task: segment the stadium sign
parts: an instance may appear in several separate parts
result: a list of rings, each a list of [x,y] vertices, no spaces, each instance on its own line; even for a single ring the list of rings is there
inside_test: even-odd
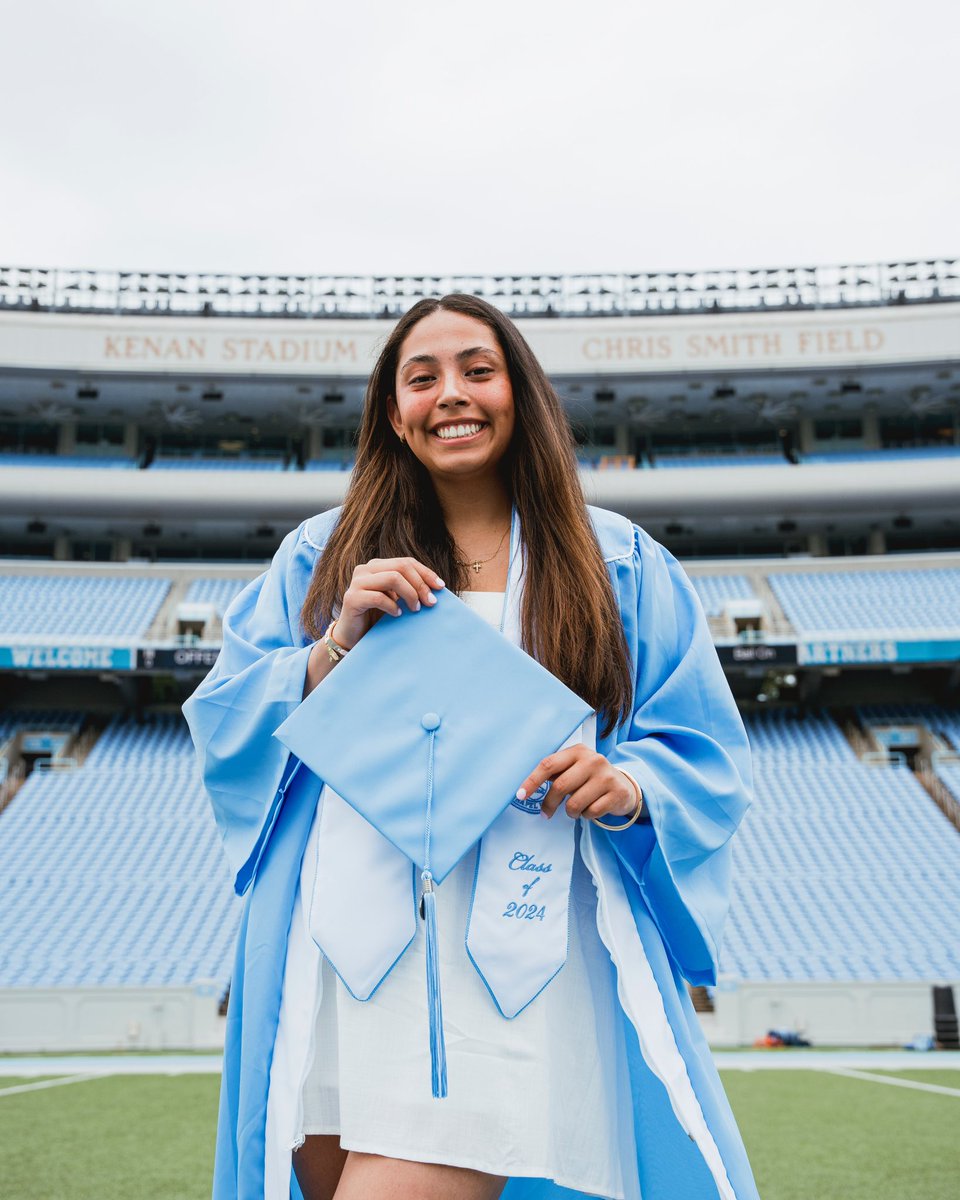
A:
[[[213,666],[220,652],[220,646],[205,647],[141,648],[137,654],[137,669],[144,672],[178,670],[201,670],[205,672]]]
[[[887,638],[865,639],[825,639],[802,641],[798,647],[798,664],[803,665],[886,665],[896,663],[928,663],[960,661],[960,638],[922,639],[900,640]]]
[[[960,303],[938,305],[828,310],[813,312],[628,315],[527,321],[523,332],[550,375],[642,375],[672,372],[767,368],[801,369],[950,361],[960,340]],[[180,315],[159,317],[2,311],[0,306],[0,365],[5,368],[94,372],[287,376],[361,379],[368,374],[391,324],[376,319],[303,322],[279,317],[268,323],[249,317],[203,319]]]
[[[117,670],[128,671],[134,669],[136,661],[136,652],[133,648],[104,645],[62,644],[31,645],[27,644],[0,645],[0,669],[17,670],[69,670],[73,671],[94,670]]]
[[[738,642],[731,644],[718,644],[716,648],[721,664],[725,667],[754,666],[794,666],[798,663],[797,646],[792,643],[744,643]]]

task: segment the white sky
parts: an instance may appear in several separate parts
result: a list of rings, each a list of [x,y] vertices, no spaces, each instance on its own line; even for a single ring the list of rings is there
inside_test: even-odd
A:
[[[475,0],[11,0],[0,0],[3,88],[0,116],[0,262],[4,265],[341,273],[587,271],[817,264],[960,254],[960,4],[955,0]]]

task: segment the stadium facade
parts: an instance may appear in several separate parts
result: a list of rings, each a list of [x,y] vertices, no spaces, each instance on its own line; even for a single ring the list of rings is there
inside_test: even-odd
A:
[[[950,999],[960,974],[960,260],[837,267],[562,277],[376,278],[221,276],[0,269],[0,891],[6,916],[0,932],[0,1049],[135,1045],[201,1045],[216,1041],[238,915],[177,707],[217,655],[223,610],[296,522],[343,499],[368,370],[393,320],[420,296],[462,290],[484,295],[516,317],[571,415],[587,499],[630,516],[681,557],[697,588],[756,750],[757,801],[737,849],[737,887],[718,988],[697,997],[716,1042],[748,1042],[774,1028],[794,1028],[818,1043],[887,1044],[926,1034],[950,1045]]]

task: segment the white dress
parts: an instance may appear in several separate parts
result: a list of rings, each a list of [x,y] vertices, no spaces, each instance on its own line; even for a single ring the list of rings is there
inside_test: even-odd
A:
[[[501,1016],[466,953],[464,942],[477,853],[474,847],[437,888],[449,1095],[440,1101],[431,1097],[426,1005],[424,927],[420,921],[414,941],[371,999],[360,1003],[350,995],[325,960],[322,965],[322,997],[315,1033],[315,1056],[303,1081],[303,1134],[339,1134],[343,1148],[417,1161],[447,1163],[497,1175],[545,1178],[570,1189],[614,1200],[623,1200],[617,1097],[629,1094],[613,966],[596,928],[596,890],[578,851],[573,870],[568,962],[535,1001],[510,1021]],[[499,621],[504,593],[463,592],[460,597],[495,626]]]

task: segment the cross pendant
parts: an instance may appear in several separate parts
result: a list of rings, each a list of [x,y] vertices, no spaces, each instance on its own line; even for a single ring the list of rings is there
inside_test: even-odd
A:
[[[472,568],[475,572],[475,573],[479,574],[482,565],[481,561],[477,560],[472,564]]]

